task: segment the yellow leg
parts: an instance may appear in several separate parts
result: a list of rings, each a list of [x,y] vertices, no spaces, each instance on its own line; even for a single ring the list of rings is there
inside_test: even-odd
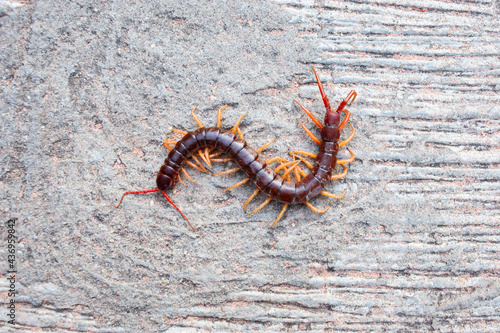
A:
[[[200,171],[208,173],[206,169],[203,165],[195,155],[192,155],[191,157],[201,168],[201,170]]]
[[[272,199],[272,198],[268,197],[270,198],[268,198],[260,205],[252,211],[246,215],[250,215],[256,212],[266,206]]]
[[[294,102],[298,104],[302,109],[311,119],[316,125],[318,127],[321,129],[324,127],[323,125],[308,109],[301,105],[298,101],[294,100]]]
[[[310,162],[299,156],[294,154],[291,151],[289,154],[294,157],[298,158],[299,159],[310,169],[314,168],[313,167],[313,166]]]
[[[230,131],[233,133],[236,133],[236,129],[237,129],[242,119],[247,113],[244,113],[244,114],[240,116],[233,127]]]
[[[238,126],[237,128],[237,132],[240,138],[240,139],[244,140],[242,132],[240,128]]]
[[[350,148],[346,149],[351,153],[351,157],[349,159],[337,160],[337,164],[341,164],[350,163],[354,161],[355,157],[355,155]]]
[[[347,190],[344,190],[342,194],[341,195],[337,195],[330,193],[326,191],[322,191],[321,193],[322,195],[330,197],[330,198],[341,199],[343,198]]]
[[[301,178],[301,177],[299,173],[299,168],[298,166],[294,168],[294,173],[296,180],[296,182],[300,182]]]
[[[284,178],[288,176],[289,179],[289,173],[301,162],[299,161],[292,161],[289,163],[284,164],[277,168],[277,169],[282,167],[286,166],[286,164],[290,165],[291,164],[293,165],[289,168],[287,168],[281,177]]]
[[[216,173],[213,173],[213,175],[223,175],[232,173],[236,172],[241,169],[238,167],[236,167],[234,168],[220,172]]]
[[[260,147],[255,151],[258,153],[260,153],[269,146],[275,141],[276,137],[274,138],[269,142]]]
[[[342,178],[346,176],[347,174],[347,170],[348,170],[346,166],[343,164],[341,164],[344,169],[342,173],[340,174],[332,175],[331,180],[337,180]]]
[[[298,119],[297,120],[299,123],[310,137],[310,138],[318,144],[321,144],[321,140],[318,138]]]
[[[181,170],[187,178],[193,182],[193,183],[198,184],[197,182],[192,179],[184,168],[181,168]]]
[[[329,206],[326,208],[322,210],[315,207],[310,203],[308,202],[306,202],[305,205],[315,212],[318,213],[324,213],[331,207]]]
[[[195,106],[191,113],[191,114],[193,117],[196,123],[198,124],[199,128],[205,127],[204,126],[200,120],[195,114],[196,113],[194,113],[197,107],[198,106]]]
[[[178,176],[178,180],[185,186],[187,186],[185,182],[184,184],[184,182],[180,176],[179,174]]]
[[[183,135],[186,135],[188,132],[181,130],[175,129],[171,129],[171,131],[176,132]]]
[[[272,225],[269,226],[269,229],[273,227],[282,217],[286,211],[287,210],[288,204],[284,204],[283,207],[278,216],[272,224]]]
[[[218,111],[217,121],[216,126],[220,128],[221,127],[222,111],[222,110],[228,106],[229,105],[225,105],[221,107],[220,107]]]
[[[251,179],[248,177],[245,178],[237,183],[223,190],[226,191],[232,189],[233,189],[246,183]]]
[[[351,141],[354,136],[356,132],[352,124],[351,123],[347,123],[350,125],[352,131],[351,132],[351,133],[347,139],[343,141],[339,142],[339,147],[341,147],[345,145],[346,144]]]
[[[276,161],[280,161],[287,162],[289,161],[285,159],[280,157],[274,157],[272,158],[271,158],[267,160],[266,161],[266,165],[270,165],[272,163]]]
[[[316,154],[305,151],[292,151],[288,153],[291,154],[300,154],[313,158],[314,160],[317,156]]]
[[[211,169],[212,169],[212,165],[211,164],[209,155],[210,151],[210,150],[207,146],[205,149],[205,158],[208,163],[208,164],[210,168]]]
[[[274,170],[275,174],[276,173],[282,169],[283,169],[288,166],[292,164],[298,165],[297,164],[301,161],[287,161],[287,163],[282,164],[276,168]],[[287,174],[291,171],[290,169]],[[285,174],[284,176],[286,176]]]
[[[307,174],[303,169],[298,166],[297,165],[298,172],[304,177],[308,176],[307,175]]]
[[[233,159],[228,157],[226,158],[211,158],[211,162],[229,162]]]
[[[257,189],[255,189],[244,204],[243,206],[244,210],[245,214],[246,212],[246,207],[253,199],[259,192],[260,191],[257,187]]]
[[[210,165],[209,160],[207,160],[204,154],[201,150],[198,150],[198,154],[201,159],[211,168],[211,163]],[[194,159],[194,154],[193,157]]]

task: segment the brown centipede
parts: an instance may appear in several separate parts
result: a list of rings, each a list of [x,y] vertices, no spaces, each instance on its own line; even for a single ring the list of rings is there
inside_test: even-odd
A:
[[[157,176],[157,188],[149,190],[137,191],[128,191],[123,194],[119,203],[116,207],[120,206],[125,195],[129,194],[159,192],[174,206],[187,221],[191,227],[195,230],[189,220],[164,192],[174,188],[180,179],[179,171],[183,172],[188,178],[192,180],[182,166],[185,162],[199,169],[204,168],[195,156],[196,152],[211,168],[211,161],[221,161],[234,160],[238,167],[222,173],[228,173],[241,170],[246,174],[246,178],[229,188],[237,187],[249,181],[253,182],[257,188],[245,203],[244,208],[246,213],[246,206],[255,196],[260,191],[264,192],[268,197],[265,201],[250,213],[257,211],[274,199],[284,204],[278,216],[269,228],[273,227],[281,218],[290,204],[304,203],[315,212],[324,213],[328,208],[321,210],[314,207],[309,200],[321,194],[333,198],[343,198],[345,191],[340,196],[324,191],[324,186],[332,180],[344,177],[347,173],[346,164],[352,162],[355,156],[350,149],[351,157],[343,160],[338,160],[337,155],[339,148],[347,143],[353,138],[355,131],[351,123],[349,123],[352,131],[349,137],[339,143],[340,133],[348,122],[351,114],[345,107],[353,102],[358,94],[352,89],[334,112],[332,110],[317,71],[313,70],[326,111],[324,123],[320,122],[309,110],[296,101],[321,131],[321,139],[316,137],[302,122],[298,121],[307,133],[319,146],[319,153],[315,154],[302,151],[289,152],[299,161],[289,161],[279,158],[273,158],[266,161],[259,157],[259,153],[271,143],[265,145],[256,150],[249,147],[244,139],[238,126],[242,116],[231,130],[221,129],[221,111],[225,106],[219,109],[216,127],[204,127],[192,110],[192,114],[200,128],[192,132],[175,131],[182,133],[184,137],[177,142],[165,140],[166,147],[170,149],[170,153],[161,167]],[[269,167],[270,163],[277,160],[288,162],[273,170]],[[304,162],[311,170],[308,175],[298,166],[298,162]],[[339,174],[331,175],[337,164],[341,164],[344,170]],[[295,170],[296,182],[290,181],[289,172]],[[305,155],[315,159],[314,165],[299,155]],[[279,175],[276,171],[290,165],[283,175]],[[226,154],[228,159],[214,159],[221,154]],[[191,157],[201,166],[199,167],[187,160]],[[210,150],[218,150],[215,154],[209,156]],[[341,123],[341,112],[346,113]],[[168,144],[176,144],[172,149]]]

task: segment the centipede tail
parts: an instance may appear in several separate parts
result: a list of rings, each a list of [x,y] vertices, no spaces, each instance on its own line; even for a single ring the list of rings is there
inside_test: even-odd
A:
[[[195,230],[188,219],[164,192],[175,187],[179,179],[179,170],[187,176],[186,171],[181,167],[192,157],[197,153],[211,169],[211,156],[213,161],[226,161],[226,159],[218,159],[212,158],[223,154],[227,155],[247,175],[244,180],[234,185],[230,189],[250,181],[254,183],[257,188],[244,205],[245,210],[249,201],[260,191],[267,195],[268,199],[251,213],[261,208],[272,200],[276,200],[284,204],[279,215],[270,227],[274,226],[283,215],[290,204],[303,203],[316,212],[320,213],[325,212],[328,208],[322,210],[315,207],[308,201],[321,194],[334,198],[342,198],[345,192],[341,195],[335,195],[325,191],[324,186],[333,179],[344,177],[347,172],[346,163],[352,162],[354,155],[351,151],[352,159],[337,161],[337,155],[339,148],[351,140],[355,132],[352,126],[352,132],[349,138],[339,143],[340,133],[349,120],[351,113],[344,107],[353,102],[357,95],[353,90],[340,104],[336,111],[332,111],[329,101],[325,93],[318,74],[313,67],[314,73],[326,112],[323,124],[311,112],[297,102],[300,106],[313,121],[322,132],[319,139],[301,123],[306,132],[319,144],[319,152],[315,154],[300,151],[292,153],[304,154],[314,158],[315,162],[311,164],[302,158],[295,162],[285,163],[285,165],[294,164],[281,176],[274,170],[259,156],[259,152],[270,144],[265,145],[256,151],[247,144],[242,135],[239,126],[242,116],[238,120],[231,130],[220,129],[221,111],[225,106],[220,108],[217,119],[217,126],[206,128],[194,113],[196,108],[191,113],[200,128],[192,132],[176,131],[185,135],[182,139],[176,142],[173,148],[169,146],[175,142],[170,140],[165,140],[165,144],[170,150],[169,154],[157,175],[157,189],[141,191],[129,191],[124,193],[117,207],[119,207],[126,194],[160,192],[180,213],[188,222],[191,227]],[[342,164],[345,171],[341,174],[331,176],[336,164]],[[306,174],[297,164],[303,162],[311,168],[310,174]],[[288,173],[295,169],[297,182],[290,181]],[[340,122],[342,112],[346,113],[344,119]],[[299,173],[305,177],[300,181]],[[217,153],[209,154],[213,150],[219,151]]]

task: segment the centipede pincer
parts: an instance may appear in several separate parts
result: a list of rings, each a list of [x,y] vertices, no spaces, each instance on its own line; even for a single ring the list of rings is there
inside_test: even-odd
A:
[[[180,213],[187,221],[193,230],[196,230],[184,213],[175,205],[166,192],[174,188],[180,179],[179,171],[194,182],[182,165],[187,164],[200,170],[207,171],[199,159],[200,157],[211,169],[211,162],[221,162],[233,160],[238,167],[218,174],[225,174],[242,170],[246,176],[243,180],[225,190],[232,189],[250,181],[255,184],[256,189],[244,204],[245,213],[247,204],[261,191],[269,197],[249,214],[256,212],[273,200],[281,202],[283,206],[278,216],[269,228],[273,227],[282,217],[289,205],[303,203],[317,213],[325,213],[329,207],[322,210],[313,206],[309,201],[319,195],[340,199],[345,195],[346,191],[339,195],[333,194],[324,190],[325,185],[334,180],[345,177],[347,173],[347,164],[353,161],[356,155],[349,149],[351,158],[337,160],[338,149],[350,142],[356,132],[349,121],[351,113],[345,108],[355,100],[357,93],[352,89],[333,112],[317,71],[313,68],[314,73],[326,112],[323,124],[306,107],[295,101],[320,129],[321,135],[318,139],[306,126],[297,119],[307,133],[319,146],[319,152],[316,154],[304,151],[292,151],[293,161],[277,157],[265,160],[259,156],[260,152],[273,142],[272,141],[256,150],[248,146],[238,125],[244,115],[240,117],[231,130],[221,129],[221,112],[225,105],[219,109],[216,127],[205,127],[194,113],[196,108],[191,112],[200,129],[190,132],[172,129],[184,135],[179,141],[165,139],[164,144],[170,151],[156,178],[157,188],[139,191],[128,191],[123,194],[119,203],[116,207],[120,206],[125,195],[130,194],[160,192]],[[339,141],[341,133],[347,123],[351,126],[351,134],[343,141]],[[333,174],[336,165],[343,166],[343,173]],[[299,166],[302,162],[311,170],[308,174]],[[274,169],[269,166],[275,161],[282,164]],[[293,170],[296,181],[291,181],[290,174]],[[310,163],[306,157],[314,158],[314,164]],[[228,158],[216,158],[223,154]],[[346,114],[341,122],[341,113]],[[191,157],[196,164],[188,160]],[[283,174],[278,173],[283,170]]]

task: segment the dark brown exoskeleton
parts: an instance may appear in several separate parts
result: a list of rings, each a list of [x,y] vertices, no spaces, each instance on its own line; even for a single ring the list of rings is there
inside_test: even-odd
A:
[[[220,108],[216,127],[205,128],[196,116],[192,113],[200,128],[192,132],[175,131],[185,134],[183,138],[176,142],[166,140],[165,145],[171,150],[157,176],[157,189],[142,191],[130,191],[124,193],[117,207],[121,204],[124,196],[131,193],[147,193],[160,191],[163,195],[186,219],[191,227],[195,229],[187,218],[165,193],[176,186],[181,171],[192,180],[182,166],[186,162],[194,165],[187,160],[196,153],[211,167],[210,161],[225,161],[233,159],[239,167],[222,173],[228,173],[241,169],[248,177],[228,189],[233,188],[249,181],[253,181],[257,188],[244,205],[245,212],[246,206],[260,190],[268,196],[266,201],[249,214],[258,210],[274,199],[284,204],[280,214],[270,227],[274,226],[283,215],[289,204],[303,203],[316,212],[322,213],[329,209],[320,210],[310,204],[309,200],[320,194],[334,198],[342,198],[346,191],[341,195],[335,195],[324,191],[324,186],[333,179],[343,178],[347,172],[346,164],[352,162],[355,156],[350,150],[351,158],[343,160],[337,160],[337,155],[339,148],[347,143],[353,138],[355,131],[351,124],[352,133],[346,140],[339,142],[341,131],[349,121],[350,113],[344,106],[353,102],[356,97],[355,91],[351,91],[348,95],[340,104],[336,111],[332,111],[316,70],[313,69],[326,110],[324,125],[308,110],[298,102],[297,103],[308,115],[321,130],[321,140],[314,136],[303,124],[299,122],[313,140],[319,144],[319,151],[317,155],[302,151],[290,152],[295,157],[299,157],[299,162],[291,161],[274,170],[268,166],[273,161],[284,159],[275,158],[265,161],[258,154],[270,143],[256,150],[250,148],[243,139],[238,127],[241,117],[231,131],[220,128],[221,111],[224,107]],[[293,163],[291,168],[285,171],[285,175],[295,168],[299,169],[301,175],[305,177],[301,180],[298,172],[296,172],[297,181],[293,182],[285,179],[284,175],[277,174],[277,170]],[[302,161],[311,168],[311,172],[307,175],[296,165]],[[343,165],[344,171],[340,174],[331,176],[337,164]],[[296,154],[306,155],[315,159],[314,165]],[[222,153],[228,155],[227,159],[219,159],[212,158]],[[217,150],[219,154],[209,155],[209,150]],[[341,123],[340,112],[345,112],[345,117]],[[174,149],[167,145],[176,143]],[[241,136],[236,135],[237,130]]]

